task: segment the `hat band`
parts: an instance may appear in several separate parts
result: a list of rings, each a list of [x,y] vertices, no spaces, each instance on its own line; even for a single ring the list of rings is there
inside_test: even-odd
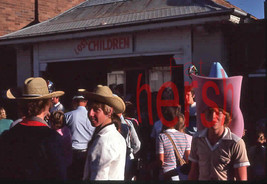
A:
[[[73,99],[79,99],[77,98],[81,99],[84,99],[84,96],[74,96]]]
[[[43,95],[38,94],[24,94],[21,96],[28,97],[39,97]]]

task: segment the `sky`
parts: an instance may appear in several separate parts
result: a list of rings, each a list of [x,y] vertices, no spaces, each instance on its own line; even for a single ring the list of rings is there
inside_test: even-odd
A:
[[[264,0],[227,0],[227,1],[236,6],[259,19],[263,19],[264,17]]]

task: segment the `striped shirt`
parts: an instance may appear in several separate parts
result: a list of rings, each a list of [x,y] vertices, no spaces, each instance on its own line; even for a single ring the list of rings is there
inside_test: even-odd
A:
[[[177,167],[176,162],[176,158],[173,146],[171,142],[167,136],[164,133],[167,133],[171,136],[175,144],[180,155],[180,156],[184,158],[184,154],[186,150],[190,150],[190,146],[186,138],[185,134],[180,132],[175,129],[168,129],[161,133],[160,133],[157,139],[156,146],[156,153],[159,154],[164,154],[164,162],[162,166],[163,168],[163,172],[173,169]]]

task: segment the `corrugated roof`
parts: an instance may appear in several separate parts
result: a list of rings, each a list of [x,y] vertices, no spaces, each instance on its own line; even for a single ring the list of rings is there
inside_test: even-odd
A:
[[[213,13],[219,11],[229,10],[230,7],[220,5],[218,2],[214,2],[210,0],[137,0],[88,0],[52,19],[24,29],[0,37],[0,40],[28,37],[45,35],[68,32],[93,29],[98,28],[131,24],[152,22],[164,19],[178,18],[192,15],[195,16],[205,13]]]

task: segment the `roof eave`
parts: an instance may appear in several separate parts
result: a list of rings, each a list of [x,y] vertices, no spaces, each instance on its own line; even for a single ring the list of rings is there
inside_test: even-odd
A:
[[[225,20],[229,20],[229,16],[233,13],[233,9],[229,9],[227,10],[219,11],[211,13],[207,12],[199,14],[192,14],[185,16],[161,18],[156,20],[150,20],[139,22],[132,23],[128,23],[116,25],[116,24],[99,27],[92,28],[88,29],[82,29],[60,32],[56,32],[48,34],[37,35],[29,36],[29,35],[21,37],[6,37],[0,39],[0,45],[24,44],[42,42],[46,41],[63,40],[68,39],[79,38],[89,36],[109,34],[113,34],[117,32],[126,32],[127,29],[128,32],[139,31],[148,29],[159,28],[161,24],[163,28],[167,26],[172,27],[178,26],[189,25],[194,24],[193,22],[197,22],[195,24],[198,24],[197,21],[192,21],[198,19],[210,17],[210,21],[214,21],[214,17],[225,16]],[[188,21],[187,24],[185,22],[178,24],[182,21]],[[177,24],[170,24],[173,22],[177,22]],[[131,27],[129,31],[126,26]],[[141,25],[144,28],[140,28]]]

